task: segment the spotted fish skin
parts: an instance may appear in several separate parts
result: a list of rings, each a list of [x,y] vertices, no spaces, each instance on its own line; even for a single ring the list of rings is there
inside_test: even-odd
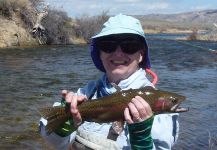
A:
[[[185,96],[180,95],[175,93],[159,90],[154,89],[150,87],[143,87],[145,88],[135,89],[123,90],[115,93],[108,96],[93,100],[89,100],[78,105],[78,109],[82,117],[82,121],[91,121],[99,123],[113,122],[119,120],[124,120],[124,110],[128,105],[129,102],[136,96],[141,96],[151,107],[154,114],[167,113],[172,113],[183,112],[188,111],[188,109],[182,108],[177,107],[185,100]],[[70,110],[68,105],[65,107],[60,106],[54,107],[49,107],[41,109],[41,114],[47,121],[46,130],[49,134],[54,131],[63,123],[70,119],[71,115]]]

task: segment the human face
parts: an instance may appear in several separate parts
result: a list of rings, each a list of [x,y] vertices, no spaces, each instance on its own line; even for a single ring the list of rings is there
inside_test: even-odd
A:
[[[128,54],[122,50],[121,46],[119,45],[115,48],[115,52],[114,50],[112,50],[109,52],[107,52],[100,50],[100,57],[102,61],[104,67],[106,71],[107,76],[109,81],[117,84],[122,80],[126,79],[136,71],[139,69],[139,63],[142,62],[144,51],[143,49],[134,49],[135,53],[129,54]]]

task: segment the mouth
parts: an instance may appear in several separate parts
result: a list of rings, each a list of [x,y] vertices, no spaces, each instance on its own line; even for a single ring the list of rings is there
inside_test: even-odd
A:
[[[110,62],[114,65],[126,65],[127,63],[127,61],[119,60],[113,60]]]
[[[180,112],[185,112],[189,111],[189,108],[187,108],[179,107],[180,104],[177,104],[173,106],[170,110],[171,112],[182,113]]]

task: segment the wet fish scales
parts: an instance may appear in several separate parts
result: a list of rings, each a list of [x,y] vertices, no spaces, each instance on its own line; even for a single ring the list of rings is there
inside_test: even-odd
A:
[[[123,111],[128,105],[132,98],[136,96],[140,96],[148,102],[152,109],[155,114],[163,113],[168,112],[166,113],[184,112],[188,110],[184,108],[178,108],[181,102],[185,100],[185,97],[177,94],[165,91],[157,90],[147,87],[139,89],[131,89],[117,92],[111,95],[100,98],[96,100],[90,100],[83,103],[78,106],[79,111],[81,114],[83,121],[88,121],[92,120],[92,121],[100,123],[105,122],[111,122],[119,120],[124,120],[124,115]],[[46,126],[46,130],[50,133],[56,129],[63,123],[68,120],[71,116],[69,110],[61,106],[51,107],[42,109],[41,114],[48,122]]]

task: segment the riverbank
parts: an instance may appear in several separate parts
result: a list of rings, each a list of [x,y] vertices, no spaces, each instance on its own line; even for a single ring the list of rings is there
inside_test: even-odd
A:
[[[38,41],[34,38],[32,36],[31,32],[31,28],[27,28],[26,25],[21,18],[21,17],[18,13],[14,12],[9,19],[2,16],[0,16],[0,23],[1,21],[0,28],[0,48],[19,46],[22,47],[39,45]],[[202,30],[197,30],[197,32],[193,31],[190,29],[181,29],[173,27],[173,28],[167,27],[169,28],[149,28],[145,26],[144,27],[145,34],[175,34],[179,35],[184,34],[189,35],[189,37],[179,38],[179,40],[196,40],[213,41],[217,41],[217,29],[211,32],[211,31],[200,29]],[[95,33],[88,33],[87,29],[85,30],[88,34],[87,33],[86,39],[81,35],[79,34],[83,33],[80,26],[84,25],[86,23],[80,24],[80,25],[74,20],[70,19],[72,20],[68,20],[67,27],[63,27],[64,29],[64,33],[60,33],[59,34],[58,40],[54,40],[49,44],[56,44],[60,45],[75,44],[75,45],[80,44],[85,44],[89,41],[87,41],[89,35],[90,36]],[[59,33],[54,34],[50,34],[57,39],[57,37],[53,35],[58,34]],[[60,38],[61,37],[66,38],[63,40],[59,40]],[[55,28],[51,30],[55,32]],[[49,27],[48,30],[50,30]]]
[[[217,41],[217,30],[212,32],[211,32],[207,34],[201,35],[198,36],[197,40],[211,41]]]
[[[30,31],[24,27],[21,20],[17,17],[13,17],[11,20],[0,17],[0,23],[1,21],[0,28],[0,48],[3,48],[8,47],[8,48],[16,46],[25,47],[40,45],[39,44],[32,36]],[[185,30],[181,30],[173,28],[171,29],[162,30],[156,29],[158,30],[150,29],[146,29],[144,30],[146,34],[187,34],[191,35],[194,34],[193,31],[187,29]],[[215,41],[217,41],[217,34],[216,32],[212,32],[208,34],[196,34],[193,40]],[[87,44],[87,42],[82,38],[77,38],[73,36],[72,35],[69,39],[68,43],[63,43],[66,44],[73,44],[77,45],[82,44]],[[192,40],[188,38],[190,37],[186,37],[182,38],[179,38],[179,40]],[[201,32],[205,32],[203,31],[198,31]],[[57,43],[60,44],[62,43]]]
[[[41,25],[45,30],[45,41],[43,38],[43,43],[50,45],[63,45],[72,44],[76,45],[83,44],[88,44],[90,37],[97,33],[102,26],[102,25],[110,16],[106,13],[102,13],[101,15],[92,17],[88,16],[81,17],[75,19],[68,17],[66,13],[58,10],[48,9],[48,15],[42,20]],[[0,43],[0,48],[19,46],[21,47],[32,46],[40,45],[41,41],[34,38],[32,34],[33,28],[36,22],[37,15],[34,12],[38,12],[35,5],[28,0],[18,1],[7,0],[3,0],[4,3],[0,3]],[[179,40],[198,40],[213,41],[217,41],[217,31],[213,32],[211,28],[207,28],[193,25],[190,27],[191,22],[187,22],[184,24],[162,21],[163,20],[142,19],[140,16],[140,19],[146,34],[184,34],[189,35],[189,37],[185,37]],[[197,28],[197,31],[195,32],[194,28]]]

